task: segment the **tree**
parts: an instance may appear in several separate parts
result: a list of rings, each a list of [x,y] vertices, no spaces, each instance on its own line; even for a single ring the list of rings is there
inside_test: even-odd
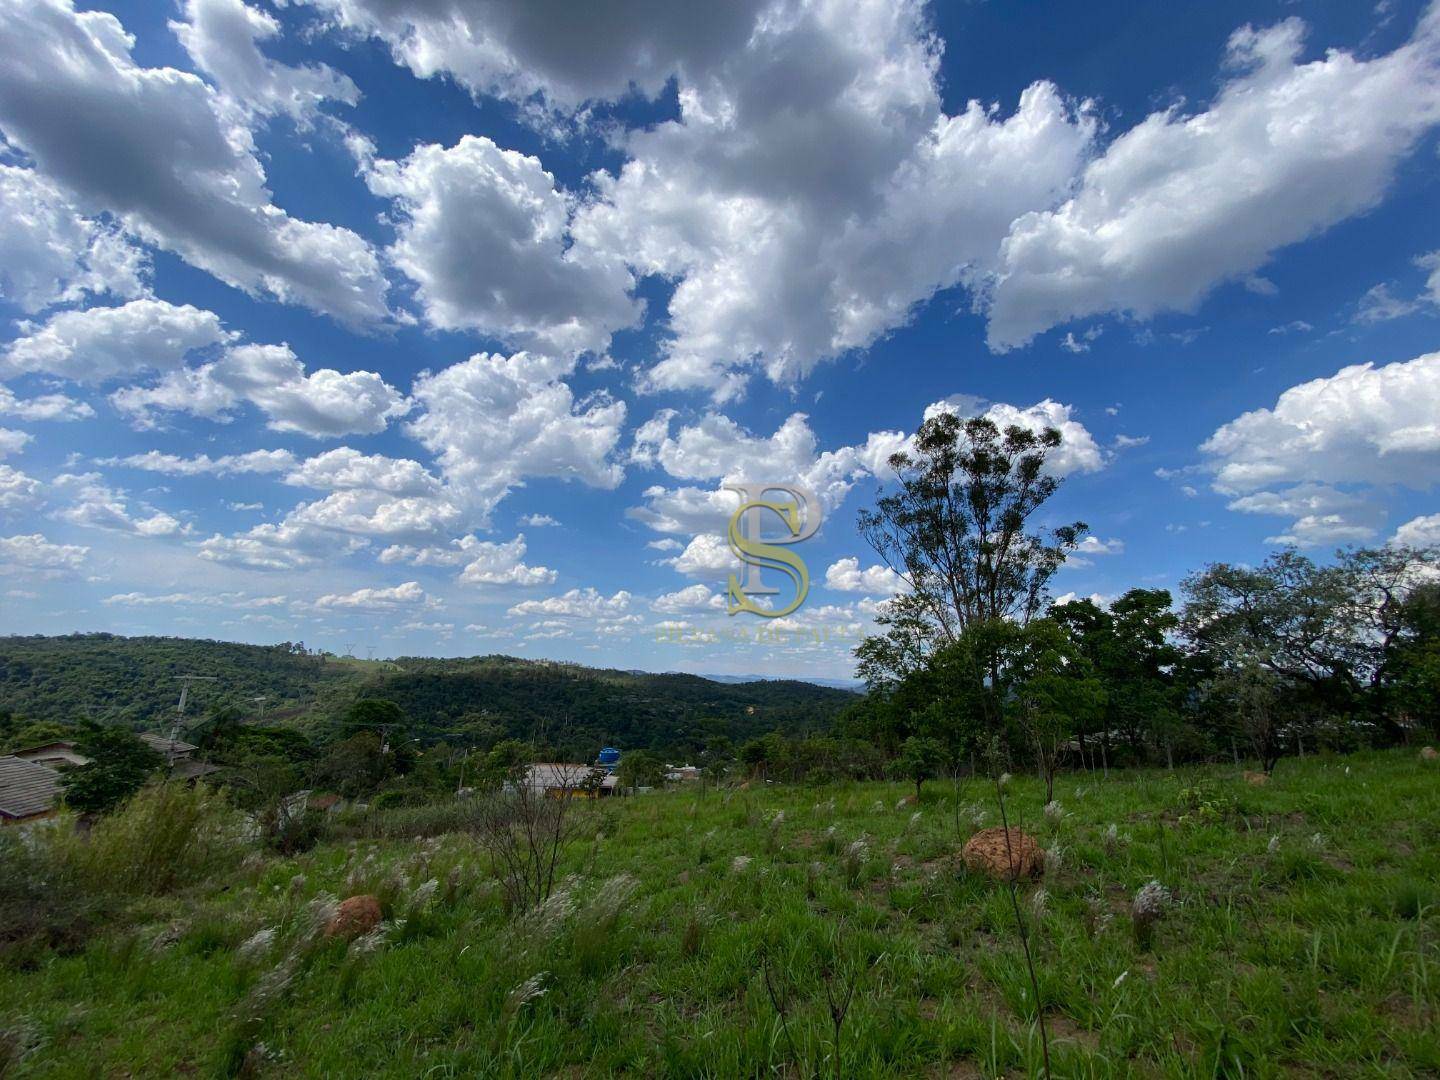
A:
[[[499,741],[485,756],[481,772],[486,779],[497,784],[507,780],[512,780],[521,774],[526,766],[535,760],[535,750],[529,744],[513,739]]]
[[[394,772],[391,757],[384,752],[381,737],[371,732],[362,732],[331,744],[315,768],[314,779],[318,786],[331,788],[347,798],[355,798],[373,794]]]
[[[880,497],[874,509],[860,512],[859,530],[881,559],[906,582],[911,596],[892,605],[885,642],[865,642],[858,651],[868,684],[873,688],[892,683],[917,670],[936,647],[955,642],[970,625],[1005,619],[1023,624],[1043,610],[1048,583],[1086,529],[1080,521],[1044,533],[1027,530],[1031,516],[1058,490],[1059,478],[1045,468],[1048,457],[1061,447],[1061,433],[1052,427],[1036,432],[1014,424],[1003,430],[987,416],[964,419],[951,412],[941,412],[925,420],[914,439],[914,450],[895,453],[890,460],[899,488]]]
[[[405,714],[398,704],[388,700],[370,698],[358,700],[350,705],[344,715],[344,722],[351,726],[378,729],[401,726],[405,724]]]
[[[1282,734],[1287,722],[1287,703],[1293,700],[1293,696],[1286,693],[1285,678],[1269,665],[1252,656],[1239,656],[1219,670],[1209,686],[1210,693],[1226,703],[1240,732],[1265,773],[1270,775],[1283,752]]]
[[[1384,687],[1389,711],[1401,718],[1406,725],[1424,724],[1435,736],[1440,736],[1440,585],[1432,582],[1417,587],[1406,600],[1400,613],[1398,633],[1390,640],[1384,673]]]
[[[665,764],[655,753],[641,749],[629,751],[623,755],[616,771],[618,782],[627,788],[648,787],[657,787],[664,783],[665,775]]]
[[[1078,730],[1100,713],[1107,695],[1088,660],[1076,651],[1058,623],[1050,619],[1039,619],[1014,630],[1005,659],[1007,688],[1006,705],[1031,749],[1046,785],[1046,803],[1053,800],[1055,779],[1065,748]]]
[[[768,777],[771,771],[777,771],[786,756],[786,743],[784,738],[779,732],[772,732],[762,737],[751,740],[742,745],[739,753],[740,759],[749,769],[751,776]]]
[[[60,775],[67,805],[81,813],[102,814],[113,810],[140,789],[149,778],[165,768],[165,758],[128,729],[85,723],[76,742],[76,751],[89,759],[88,763],[65,771]]]
[[[1171,641],[1180,619],[1171,609],[1171,594],[1165,590],[1131,589],[1104,609],[1088,598],[1053,607],[1048,616],[1063,630],[1074,650],[1083,657],[1106,690],[1104,708],[1091,716],[1082,716],[1075,734],[1082,754],[1086,753],[1087,739],[1093,737],[1092,750],[1097,743],[1104,767],[1109,765],[1112,732],[1122,732],[1134,752],[1147,742],[1165,750],[1167,761],[1173,764],[1173,745],[1179,725],[1181,688],[1178,672],[1185,653]],[[1094,719],[1099,730],[1092,730],[1088,720]]]
[[[918,736],[909,736],[901,746],[897,766],[901,774],[915,783],[917,803],[921,797],[923,781],[938,774],[945,762],[944,748],[936,739]]]
[[[62,724],[52,721],[26,722],[17,717],[12,720],[7,732],[5,724],[0,720],[0,733],[4,734],[0,741],[0,747],[7,751],[19,750],[44,744],[50,742],[69,738],[73,733],[72,729]]]
[[[1428,580],[1440,557],[1434,550],[1389,547],[1380,549],[1350,549],[1337,552],[1334,564],[1322,566],[1290,548],[1274,554],[1257,569],[1216,563],[1183,581],[1187,599],[1182,622],[1184,633],[1196,648],[1220,656],[1242,656],[1277,675],[1281,687],[1299,699],[1301,715],[1364,715],[1395,742],[1404,734],[1398,719],[1389,712],[1384,690],[1388,661],[1405,636],[1405,607],[1413,592]]]

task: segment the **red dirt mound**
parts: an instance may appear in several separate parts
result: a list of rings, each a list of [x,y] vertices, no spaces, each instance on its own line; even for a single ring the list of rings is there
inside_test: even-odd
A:
[[[1038,841],[1014,827],[1009,829],[1008,845],[1004,827],[992,827],[977,832],[965,845],[961,855],[968,870],[999,879],[1040,876],[1044,867],[1044,853]]]
[[[357,895],[348,898],[341,902],[335,914],[326,927],[325,933],[327,937],[337,937],[352,938],[369,932],[379,925],[382,917],[381,907],[378,899],[372,895]]]

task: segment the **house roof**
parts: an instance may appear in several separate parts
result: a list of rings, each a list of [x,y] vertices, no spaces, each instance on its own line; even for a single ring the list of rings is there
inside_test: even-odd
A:
[[[58,772],[48,767],[10,755],[0,756],[0,815],[12,818],[25,818],[44,813],[54,808],[58,800],[60,789]]]
[[[546,762],[548,763],[534,763],[526,768],[526,781],[531,788],[556,787],[580,787],[593,775],[603,773],[598,767],[584,764]],[[614,775],[603,775],[600,781],[600,786],[607,789],[615,787],[616,781]]]
[[[183,759],[175,762],[171,769],[170,774],[171,779],[194,780],[220,771],[220,767],[207,762],[195,759]]]
[[[10,752],[12,756],[26,756],[50,750],[59,750],[74,753],[76,745],[73,740],[54,740],[49,742],[16,749]]]
[[[196,746],[180,740],[174,740],[149,732],[140,733],[140,739],[152,748],[163,754],[170,755],[188,754],[196,750]]]

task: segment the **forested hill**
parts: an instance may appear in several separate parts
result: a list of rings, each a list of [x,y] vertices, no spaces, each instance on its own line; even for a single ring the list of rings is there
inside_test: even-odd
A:
[[[161,637],[126,637],[104,634],[0,637],[0,708],[31,720],[67,721],[92,716],[157,725],[173,717],[184,674],[215,678],[192,686],[190,713],[199,716],[223,704],[258,711],[261,705],[253,700],[263,695],[266,716],[312,707],[326,685],[354,678],[346,669],[296,645],[258,646],[210,640]]]
[[[376,674],[372,686],[374,695],[396,702],[414,722],[433,730],[421,733],[435,738],[495,726],[507,736],[578,749],[593,743],[635,747],[702,746],[718,735],[737,743],[776,730],[792,735],[826,733],[839,711],[856,700],[854,693],[800,681],[761,681],[728,685],[694,675],[641,673],[496,657],[466,660],[402,659],[396,662],[402,671]]]
[[[722,683],[696,676],[593,669],[575,665],[493,656],[462,659],[404,658],[391,662],[338,658],[305,650],[303,645],[256,646],[208,640],[89,634],[0,638],[0,711],[28,721],[71,722],[90,715],[139,727],[165,727],[173,716],[183,674],[214,677],[193,685],[188,713],[194,722],[222,711],[245,720],[284,721],[321,735],[342,733],[338,726],[349,705],[362,698],[384,698],[401,706],[412,736],[428,741],[470,736],[515,737],[578,750],[597,742],[653,747],[701,745],[716,735],[740,742],[775,729],[794,734],[826,732],[839,711],[856,699],[851,692],[798,681]]]

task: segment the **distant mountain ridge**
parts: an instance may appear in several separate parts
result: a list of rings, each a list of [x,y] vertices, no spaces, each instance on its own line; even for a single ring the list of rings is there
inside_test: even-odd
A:
[[[861,680],[803,676],[787,676],[752,674],[741,674],[737,675],[725,674],[700,673],[700,677],[717,682],[731,684],[741,684],[759,682],[792,681],[805,682],[824,687],[859,692],[863,690],[865,683]]]
[[[0,637],[0,709],[30,721],[74,722],[88,716],[155,730],[173,722],[183,674],[214,677],[192,687],[187,716],[194,722],[222,711],[244,720],[290,723],[318,734],[336,734],[347,706],[360,697],[394,700],[406,714],[411,736],[421,741],[474,742],[502,737],[531,740],[583,754],[603,744],[692,751],[721,736],[737,743],[777,729],[791,735],[827,733],[839,712],[856,700],[852,691],[810,681],[597,669],[569,663],[494,655],[463,658],[400,657],[390,661],[366,661],[312,652],[297,643],[263,646],[199,639],[79,634],[60,636]]]

